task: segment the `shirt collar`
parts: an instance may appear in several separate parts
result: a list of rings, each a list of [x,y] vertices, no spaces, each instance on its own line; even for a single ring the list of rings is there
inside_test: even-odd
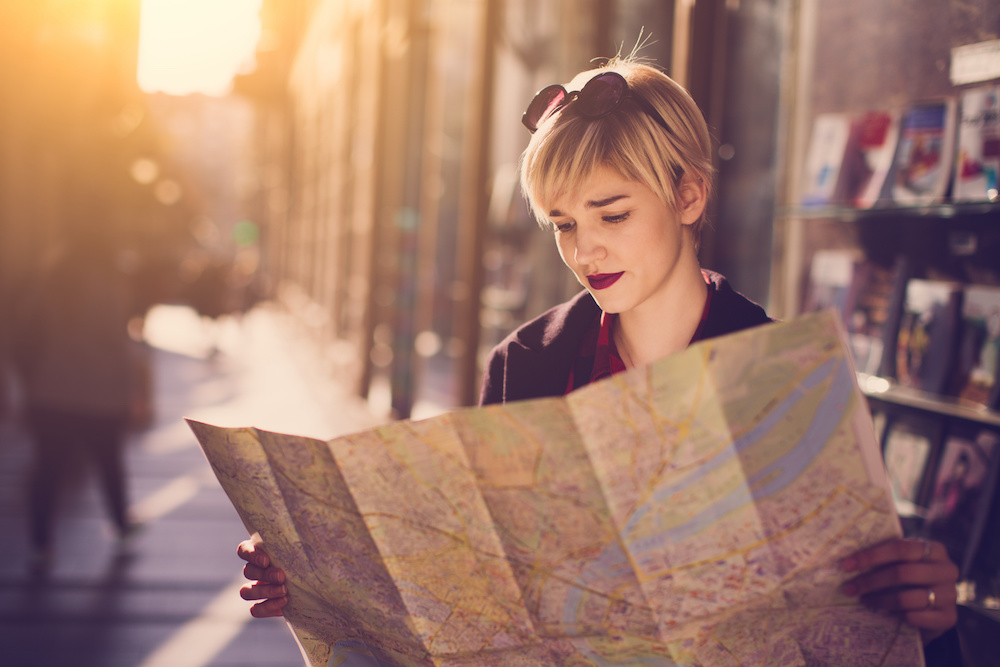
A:
[[[618,315],[602,312],[597,337],[596,348],[594,352],[594,363],[590,383],[626,370],[626,367],[615,345],[613,332],[618,320]],[[705,327],[714,289],[707,289],[707,295],[699,323],[689,343],[689,345],[703,339]]]

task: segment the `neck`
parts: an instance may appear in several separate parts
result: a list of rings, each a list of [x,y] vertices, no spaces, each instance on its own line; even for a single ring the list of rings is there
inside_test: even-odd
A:
[[[657,360],[686,348],[694,335],[700,323],[707,295],[708,287],[697,264],[693,270],[685,268],[662,297],[630,311],[620,314],[615,331],[616,346],[627,368],[647,365]]]

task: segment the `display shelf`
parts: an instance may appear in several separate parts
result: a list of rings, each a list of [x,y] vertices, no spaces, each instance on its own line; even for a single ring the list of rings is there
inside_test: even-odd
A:
[[[977,404],[958,398],[933,394],[898,385],[889,379],[858,373],[858,381],[862,391],[869,399],[966,421],[1000,429],[1000,413]]]
[[[781,217],[788,219],[831,219],[849,222],[860,220],[895,220],[901,218],[913,218],[917,217],[945,219],[958,218],[973,218],[995,216],[1000,225],[1000,201],[996,202],[962,202],[915,206],[895,207],[879,207],[867,209],[860,209],[848,207],[806,207],[783,209],[780,213]]]
[[[1000,625],[1000,600],[991,597],[984,600],[975,599],[963,601],[959,603],[985,616],[994,623]]]

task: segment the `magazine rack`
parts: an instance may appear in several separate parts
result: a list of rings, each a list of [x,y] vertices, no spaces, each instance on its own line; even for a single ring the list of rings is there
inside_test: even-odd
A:
[[[864,150],[849,148],[858,135],[858,119],[875,110],[893,110],[904,117],[907,109],[930,100],[944,100],[956,108],[951,146],[960,145],[957,126],[961,119],[963,94],[972,89],[1000,85],[1000,78],[971,81],[953,79],[948,67],[954,48],[983,40],[978,24],[996,25],[995,17],[956,17],[948,2],[916,6],[913,13],[901,17],[887,0],[817,0],[803,4],[793,41],[794,67],[786,76],[789,131],[786,152],[787,171],[781,193],[784,204],[776,216],[772,311],[785,319],[817,306],[814,256],[842,251],[851,262],[872,263],[892,279],[894,290],[884,286],[885,308],[892,312],[879,332],[884,359],[858,376],[879,428],[891,478],[896,466],[901,489],[910,489],[896,501],[908,533],[942,538],[941,525],[962,536],[944,536],[962,545],[948,547],[962,572],[964,601],[969,608],[987,611],[1000,609],[1000,423],[1000,391],[975,402],[962,397],[953,379],[929,390],[902,381],[900,330],[911,333],[904,321],[908,283],[913,279],[954,283],[960,292],[975,284],[1000,288],[1000,197],[987,195],[975,202],[955,189],[956,148],[939,162],[952,168],[941,191],[921,203],[893,195],[896,164],[885,165],[879,196],[858,199],[857,184],[872,172],[870,159],[861,178],[855,173]],[[845,154],[822,156],[809,145],[815,140],[817,119],[832,128],[839,113],[852,132]],[[975,502],[951,503],[948,516],[942,520],[942,494],[955,491],[954,478],[970,469],[969,456],[974,458]],[[823,292],[836,308],[857,297],[846,283]],[[892,16],[892,22],[872,21],[854,31],[829,29],[860,16]],[[962,340],[959,330],[940,345],[954,366]],[[827,145],[843,148],[843,127]],[[998,3],[985,3],[983,11],[996,15]],[[848,330],[852,331],[849,307],[843,312]],[[835,178],[821,187],[812,179]],[[817,201],[817,192],[829,194],[829,201]],[[993,374],[1000,374],[997,362],[992,363]],[[929,528],[934,518],[939,534]]]

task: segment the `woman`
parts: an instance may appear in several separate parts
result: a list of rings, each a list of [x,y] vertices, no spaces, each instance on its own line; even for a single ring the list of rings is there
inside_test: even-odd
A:
[[[685,348],[691,342],[770,322],[763,309],[734,291],[722,276],[700,269],[696,253],[712,182],[711,144],[707,126],[692,99],[680,86],[653,67],[617,58],[605,67],[580,73],[567,87],[553,84],[538,93],[521,119],[533,135],[521,161],[521,186],[538,221],[553,231],[561,257],[587,290],[515,331],[491,353],[483,381],[480,403],[487,404],[562,394],[611,374],[649,363]],[[844,571],[858,574],[844,585],[845,594],[860,596],[870,607],[895,613],[920,630],[926,644],[956,625],[956,569],[941,544],[897,538],[858,553],[843,562]],[[246,600],[264,600],[250,610],[254,616],[278,616],[287,601],[283,573],[271,565],[265,553],[246,540],[237,551],[248,563],[244,575],[254,583],[241,591]]]
[[[490,357],[480,396],[483,404],[560,394],[626,368],[644,365],[682,349],[694,341],[769,322],[764,310],[732,290],[722,276],[701,270],[696,253],[712,181],[711,145],[707,125],[686,91],[655,68],[622,62],[578,75],[568,88],[581,93],[566,93],[562,86],[549,86],[536,96],[522,119],[533,135],[521,162],[522,187],[538,223],[553,230],[560,255],[587,291],[519,329],[502,343]]]

